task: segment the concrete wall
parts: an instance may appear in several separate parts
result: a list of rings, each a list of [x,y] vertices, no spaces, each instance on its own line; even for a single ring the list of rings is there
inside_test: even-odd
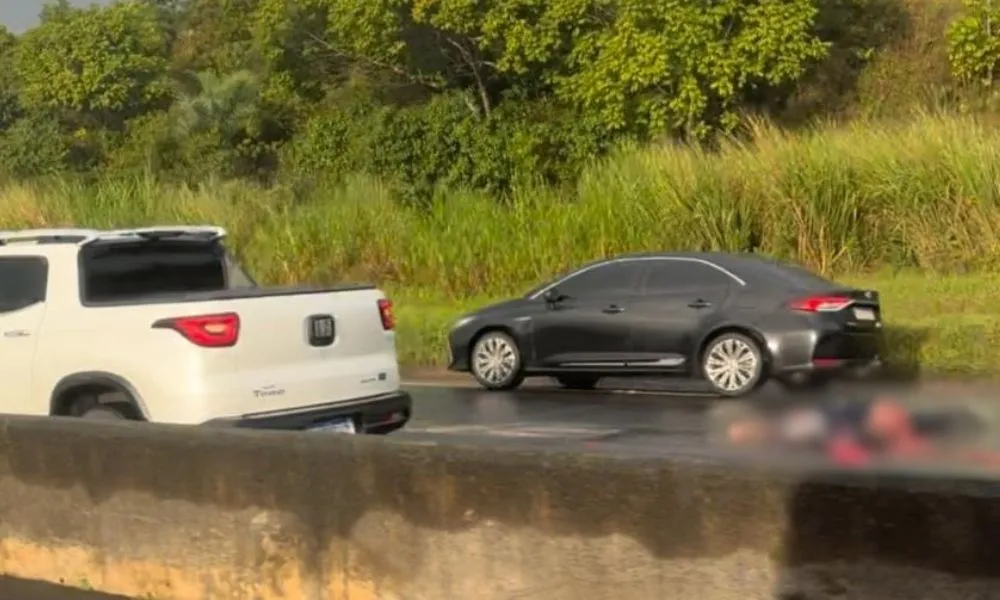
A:
[[[1000,584],[991,579],[1000,569],[1000,507],[982,484],[908,493],[872,480],[863,486],[798,481],[750,470],[466,447],[428,446],[361,438],[17,419],[0,427],[0,570],[15,576],[61,582],[139,597],[192,599],[267,598],[350,600],[504,600],[537,598],[549,600],[850,598],[900,600],[1000,597]]]

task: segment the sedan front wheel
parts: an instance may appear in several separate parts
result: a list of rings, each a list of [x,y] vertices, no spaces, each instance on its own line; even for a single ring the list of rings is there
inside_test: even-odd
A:
[[[510,390],[515,389],[524,381],[524,376],[521,353],[516,341],[509,335],[501,331],[489,331],[481,336],[474,344],[471,354],[471,370],[473,375],[482,387],[489,390]]]

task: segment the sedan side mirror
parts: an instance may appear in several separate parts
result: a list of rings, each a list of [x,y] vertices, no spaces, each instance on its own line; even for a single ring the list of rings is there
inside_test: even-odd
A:
[[[569,297],[559,292],[556,288],[551,288],[544,293],[543,298],[545,302],[551,305],[557,304],[567,299]]]

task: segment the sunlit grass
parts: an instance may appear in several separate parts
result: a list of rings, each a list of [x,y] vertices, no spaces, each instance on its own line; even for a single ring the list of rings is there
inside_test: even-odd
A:
[[[944,371],[989,371],[1000,356],[989,340],[1000,340],[1000,310],[995,308],[1000,269],[1000,129],[960,116],[923,116],[906,123],[864,123],[789,135],[760,123],[751,142],[729,142],[713,153],[670,144],[624,149],[587,169],[573,194],[538,187],[518,190],[507,204],[474,192],[442,192],[428,210],[403,209],[380,183],[362,176],[304,194],[291,188],[264,189],[241,183],[206,184],[196,189],[162,185],[147,180],[105,181],[87,186],[70,180],[0,187],[0,227],[75,225],[109,228],[152,223],[212,223],[226,226],[244,260],[263,282],[282,283],[364,280],[376,282],[397,297],[401,319],[401,356],[410,362],[441,363],[447,325],[461,313],[492,299],[522,292],[539,280],[594,258],[630,251],[685,249],[757,251],[799,261],[814,269],[882,291],[887,316],[895,326],[933,330],[919,353],[925,364]]]

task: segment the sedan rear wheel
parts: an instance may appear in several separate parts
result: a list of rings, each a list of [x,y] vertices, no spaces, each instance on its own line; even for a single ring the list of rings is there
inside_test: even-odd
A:
[[[516,388],[524,381],[524,376],[521,353],[516,342],[512,337],[501,331],[492,331],[484,334],[476,342],[471,353],[471,367],[472,373],[481,386],[489,390],[511,390]]]
[[[702,373],[717,394],[730,397],[741,396],[755,389],[762,379],[765,365],[763,355],[758,344],[749,337],[736,333],[724,333],[711,341],[702,356]]]

